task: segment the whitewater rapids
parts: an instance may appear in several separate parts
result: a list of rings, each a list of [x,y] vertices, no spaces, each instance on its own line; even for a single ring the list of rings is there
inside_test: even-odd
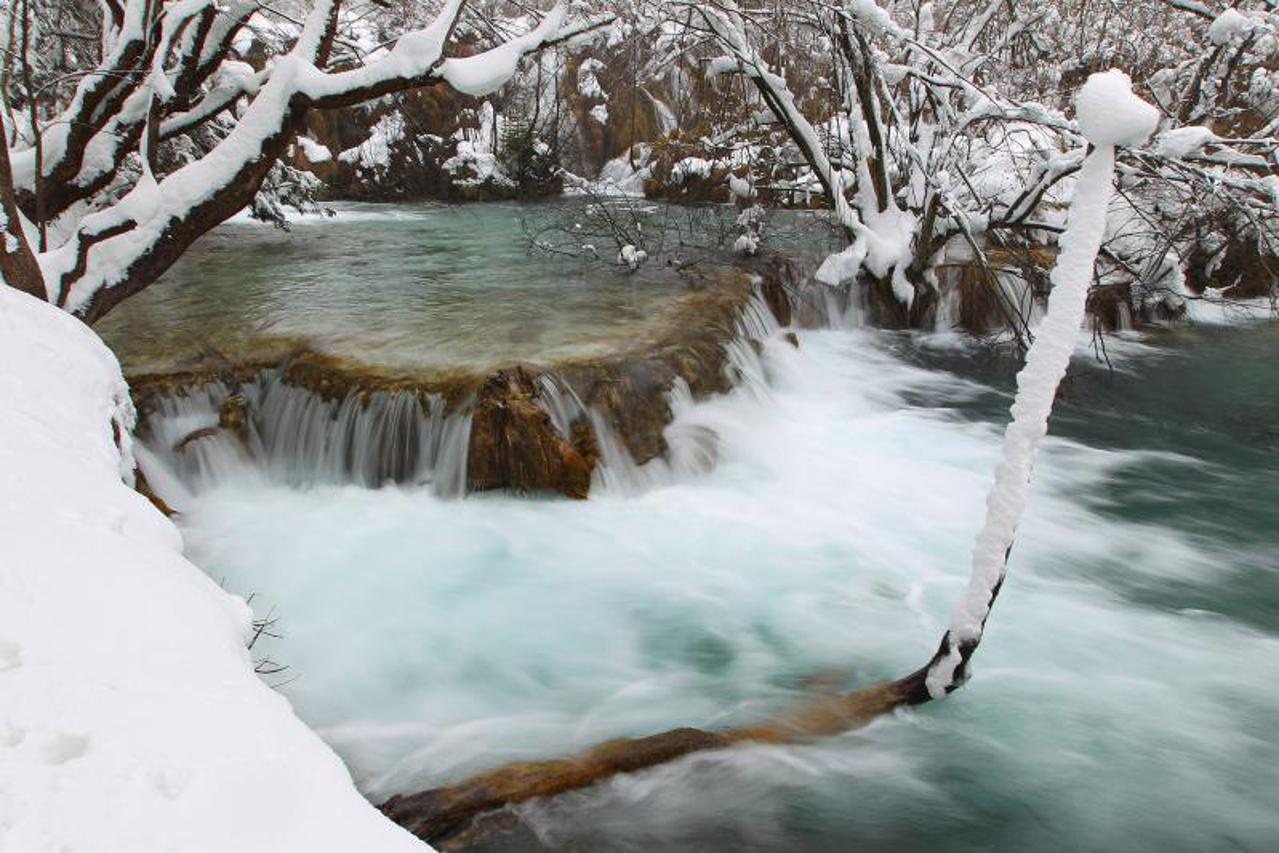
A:
[[[422,488],[321,485],[302,490],[247,477],[202,493],[182,522],[190,556],[219,582],[279,615],[280,639],[254,650],[290,666],[280,690],[346,760],[360,788],[373,800],[453,781],[507,761],[562,755],[615,736],[648,734],[681,724],[712,728],[760,719],[826,683],[842,689],[904,674],[928,660],[968,577],[968,556],[998,451],[1008,389],[890,334],[844,330],[802,333],[799,352],[775,338],[767,344],[758,377],[727,397],[678,407],[674,436],[719,435],[712,472],[652,478],[643,489],[605,489],[585,503],[481,495],[447,501]],[[1081,417],[1077,411],[1047,438],[1004,588],[967,688],[941,704],[889,717],[859,732],[801,747],[756,747],[700,756],[519,811],[543,842],[595,849],[833,849],[855,845],[891,848],[1262,849],[1279,835],[1272,791],[1279,789],[1279,694],[1273,514],[1260,509],[1249,537],[1217,517],[1218,529],[1181,523],[1149,495],[1120,500],[1121,486],[1156,472],[1172,492],[1211,488],[1232,473],[1217,444],[1177,447],[1139,439],[1149,418]],[[1135,344],[1122,353],[1121,372],[1157,371],[1174,355]]]

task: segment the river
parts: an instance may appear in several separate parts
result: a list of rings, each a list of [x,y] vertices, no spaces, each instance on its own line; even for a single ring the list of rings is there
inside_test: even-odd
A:
[[[1007,357],[949,335],[913,335],[846,328],[800,331],[798,351],[778,338],[764,346],[759,377],[726,396],[681,407],[672,430],[718,434],[718,462],[711,473],[658,478],[644,488],[595,491],[587,502],[484,494],[444,500],[424,488],[320,485],[299,489],[250,478],[203,491],[180,521],[191,558],[223,585],[280,618],[254,651],[289,667],[269,678],[347,762],[358,785],[372,800],[446,783],[509,761],[558,756],[619,735],[642,735],[685,724],[713,728],[760,719],[827,685],[842,689],[902,675],[928,660],[964,582],[1009,403],[1013,366]],[[805,745],[746,747],[701,755],[518,810],[526,830],[487,849],[658,850],[1268,850],[1279,832],[1279,372],[1279,329],[1192,327],[1111,341],[1108,367],[1081,349],[1054,417],[1004,587],[967,686],[946,701],[890,716],[857,731]],[[263,282],[298,276],[293,253],[261,252],[253,262]]]

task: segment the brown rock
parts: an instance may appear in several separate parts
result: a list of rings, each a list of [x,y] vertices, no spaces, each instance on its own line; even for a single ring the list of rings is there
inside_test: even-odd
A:
[[[219,427],[235,435],[246,449],[250,447],[250,426],[251,418],[248,399],[243,393],[237,392],[225,398],[219,408]]]
[[[589,492],[592,466],[564,435],[557,431],[547,411],[536,402],[536,387],[533,376],[522,367],[499,370],[487,378],[479,392],[473,415],[467,463],[467,486],[473,490],[508,489],[520,492],[554,491],[571,498],[584,499]]]

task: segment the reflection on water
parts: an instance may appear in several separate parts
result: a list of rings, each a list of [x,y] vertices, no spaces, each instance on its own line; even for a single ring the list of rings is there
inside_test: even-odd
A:
[[[526,250],[521,217],[538,215],[539,206],[499,205],[339,205],[333,218],[304,217],[288,232],[244,220],[229,222],[204,237],[163,279],[126,302],[95,326],[131,372],[160,369],[212,351],[236,356],[262,353],[264,343],[305,341],[325,352],[382,366],[426,368],[486,367],[498,362],[544,362],[567,357],[597,355],[663,330],[685,285],[658,264],[629,276],[604,267]]]
[[[326,487],[303,492],[245,482],[206,494],[183,523],[193,558],[217,578],[283,616],[271,658],[289,663],[296,680],[281,689],[342,755],[371,799],[441,783],[508,760],[561,754],[613,736],[753,720],[794,700],[814,674],[856,685],[904,673],[928,659],[963,583],[1008,404],[1009,371],[968,349],[937,349],[917,338],[865,332],[808,332],[798,353],[782,345],[765,349],[772,394],[739,393],[685,410],[677,428],[712,428],[721,435],[717,469],[633,496],[605,495],[583,503],[487,496],[442,502],[423,490]],[[746,748],[704,755],[520,810],[530,829],[506,850],[548,845],[577,850],[1268,850],[1279,836],[1279,565],[1279,474],[1274,425],[1279,422],[1279,334],[1269,329],[1183,333],[1123,347],[1114,373],[1080,364],[1057,412],[1003,592],[968,687],[947,701],[807,746]]]

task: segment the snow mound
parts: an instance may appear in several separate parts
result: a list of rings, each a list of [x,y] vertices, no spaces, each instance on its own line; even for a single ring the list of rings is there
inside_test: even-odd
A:
[[[181,536],[171,523],[123,481],[134,469],[127,436],[134,414],[117,360],[86,325],[47,304],[0,284],[0,468],[6,472],[0,501],[0,847],[8,853],[65,850],[147,853],[151,851],[404,851],[428,849],[382,816],[357,793],[343,764],[293,713],[286,700],[259,680],[245,645],[252,616],[242,600],[226,593],[183,557]]]
[[[297,141],[308,161],[312,164],[318,164],[330,161],[332,158],[332,153],[327,147],[308,136],[304,135],[299,135]]]
[[[1095,146],[1116,145],[1136,146],[1144,143],[1157,127],[1160,115],[1156,108],[1142,100],[1133,93],[1129,76],[1121,71],[1113,70],[1092,74],[1081,88],[1076,99],[1077,123],[1082,134]]]

